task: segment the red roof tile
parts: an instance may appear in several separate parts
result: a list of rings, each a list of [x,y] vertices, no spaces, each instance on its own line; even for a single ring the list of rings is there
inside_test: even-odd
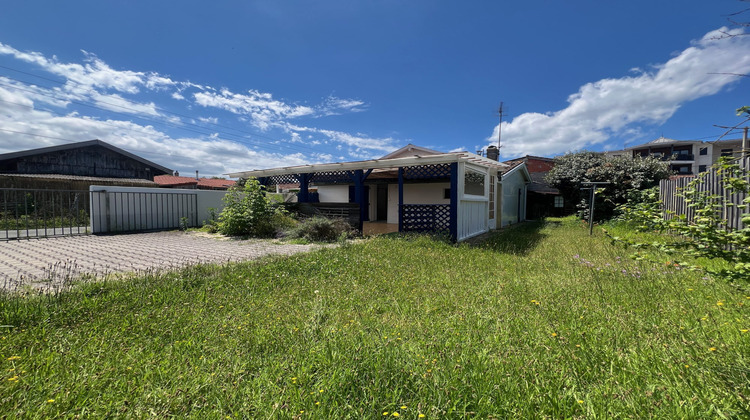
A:
[[[194,178],[188,177],[184,177],[168,175],[160,175],[154,177],[154,181],[161,186],[176,186],[191,185],[195,185],[199,182]]]
[[[197,184],[198,188],[221,189],[227,189],[232,186],[237,182],[233,180],[222,179],[218,179],[200,178]]]

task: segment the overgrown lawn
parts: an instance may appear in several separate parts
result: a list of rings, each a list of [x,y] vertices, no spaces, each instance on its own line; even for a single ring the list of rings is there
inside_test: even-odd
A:
[[[45,418],[53,417],[332,418],[618,418],[741,418],[750,415],[750,292],[670,265],[658,266],[630,260],[627,251],[612,246],[601,234],[589,238],[588,229],[570,218],[512,227],[479,244],[457,246],[423,237],[383,237],[303,255],[226,266],[204,265],[164,274],[147,274],[128,280],[89,284],[57,297],[3,297],[0,303],[0,369],[0,413],[8,417]]]

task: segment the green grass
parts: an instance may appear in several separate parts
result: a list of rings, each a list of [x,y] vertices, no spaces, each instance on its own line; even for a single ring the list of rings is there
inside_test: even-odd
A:
[[[612,247],[600,233],[589,238],[587,228],[570,219],[515,226],[479,244],[457,246],[423,237],[382,237],[304,255],[224,266],[198,266],[171,273],[143,275],[133,279],[85,285],[68,293],[44,297],[4,297],[0,304],[0,323],[15,326],[0,329],[0,412],[9,417],[40,418],[59,417],[336,418],[424,418],[743,418],[749,415],[750,386],[750,293],[672,266],[653,266],[627,259],[627,251]]]

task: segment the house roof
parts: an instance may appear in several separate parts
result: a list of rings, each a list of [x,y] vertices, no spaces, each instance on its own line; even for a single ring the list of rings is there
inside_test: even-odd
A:
[[[235,185],[236,181],[232,180],[224,179],[200,178],[198,181],[198,187],[217,188],[228,188]]]
[[[154,181],[161,186],[169,186],[192,185],[197,185],[197,179],[192,177],[187,177],[167,175],[160,175],[154,177]]]
[[[555,195],[560,194],[559,190],[550,186],[545,179],[547,173],[541,172],[531,172],[530,175],[531,181],[527,188],[527,191],[542,194],[550,194]]]
[[[444,153],[438,151],[414,145],[410,143],[405,146],[390,153],[380,158],[381,159],[390,159],[399,157],[420,156],[434,155]]]
[[[100,140],[94,138],[94,140],[72,143],[40,148],[26,150],[4,154],[0,154],[0,160],[4,160],[18,158],[40,154],[68,150],[92,146],[100,146],[123,155],[159,170],[168,173],[172,173],[172,170],[148,160],[122,149]]]
[[[226,174],[233,178],[266,177],[271,176],[304,173],[309,173],[350,170],[389,169],[395,169],[401,167],[436,164],[459,162],[466,162],[481,165],[502,171],[506,169],[509,165],[467,152],[458,152],[454,153],[442,153],[430,155],[393,158],[385,158],[361,161],[315,164],[238,172]]]
[[[100,177],[72,175],[56,174],[29,174],[7,173],[0,173],[0,176],[5,177],[30,178],[75,181],[98,182],[105,182],[109,183],[116,182],[122,183],[122,182],[143,184],[146,186],[155,186],[156,184],[150,180],[134,178],[122,178]]]
[[[521,161],[516,163],[505,171],[502,171],[502,177],[504,178],[513,174],[519,172],[525,177],[527,182],[531,182],[532,178],[526,166],[525,162]]]
[[[224,179],[200,178],[166,175],[165,175],[154,176],[154,182],[163,187],[190,186],[194,185],[199,188],[224,189],[228,188],[234,185],[237,181]]]
[[[539,160],[550,162],[554,162],[554,158],[543,157],[531,155],[527,155],[516,158],[504,161],[502,162],[507,163],[519,161],[530,160],[530,159]]]

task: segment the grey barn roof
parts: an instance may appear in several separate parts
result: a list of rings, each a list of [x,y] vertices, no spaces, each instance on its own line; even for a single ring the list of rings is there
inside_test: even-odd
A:
[[[0,154],[0,160],[5,160],[59,151],[68,150],[92,146],[100,146],[133,159],[147,165],[171,174],[173,170],[160,165],[134,154],[105,142],[98,139],[93,140],[52,146],[2,154]]]

